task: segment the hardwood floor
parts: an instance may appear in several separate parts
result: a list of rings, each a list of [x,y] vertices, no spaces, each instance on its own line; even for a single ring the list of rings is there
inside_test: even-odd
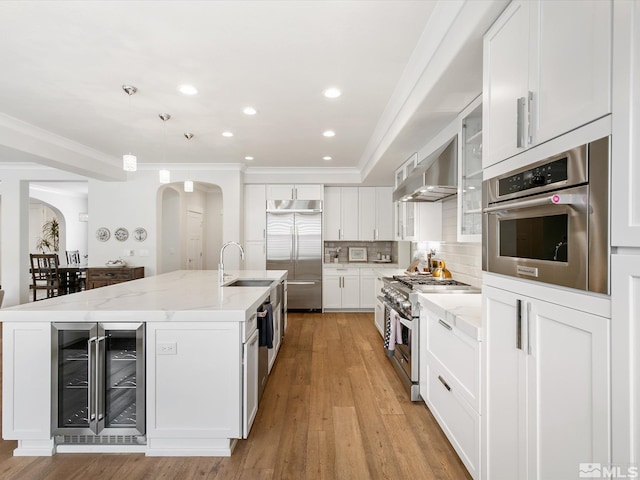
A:
[[[40,480],[105,479],[149,480],[168,479],[192,480],[271,479],[396,479],[419,480],[432,479],[453,480],[471,478],[423,402],[411,403],[381,347],[382,340],[374,326],[372,313],[342,313],[320,314],[289,314],[289,324],[284,343],[270,377],[249,439],[240,442],[230,458],[188,457],[146,457],[141,454],[59,454],[52,457],[12,457],[16,442],[0,441],[0,479]]]

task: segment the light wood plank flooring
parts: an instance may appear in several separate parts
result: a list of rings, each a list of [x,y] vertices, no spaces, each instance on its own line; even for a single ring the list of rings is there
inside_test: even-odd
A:
[[[105,479],[149,480],[168,479],[248,480],[263,479],[393,479],[422,480],[429,479],[458,480],[471,478],[423,402],[410,402],[381,346],[382,340],[374,326],[372,313],[342,313],[320,314],[289,314],[289,324],[285,340],[269,379],[249,440],[240,441],[231,458],[166,457],[162,458],[145,457],[141,454],[61,454],[51,457],[11,457],[16,442],[0,440],[0,479],[40,480]]]

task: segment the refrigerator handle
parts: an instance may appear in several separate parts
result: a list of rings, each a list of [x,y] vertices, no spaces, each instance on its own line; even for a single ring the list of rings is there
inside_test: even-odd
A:
[[[96,340],[96,369],[97,373],[96,378],[96,408],[97,422],[98,424],[103,421],[105,408],[106,387],[104,379],[105,375],[105,362],[106,346],[103,352],[100,348],[100,343],[106,340],[106,336],[99,336]]]
[[[290,262],[293,262],[294,250],[294,244],[295,240],[294,233],[294,228],[292,225],[290,228]]]
[[[294,260],[297,262],[299,259],[299,240],[298,233],[299,235],[298,228],[294,226],[294,244],[295,248],[294,253]]]
[[[87,340],[88,348],[88,376],[87,393],[88,421],[90,429],[95,433],[97,433],[96,422],[95,403],[95,384],[96,386],[95,378],[96,354],[94,346],[96,343],[97,337],[92,337]]]

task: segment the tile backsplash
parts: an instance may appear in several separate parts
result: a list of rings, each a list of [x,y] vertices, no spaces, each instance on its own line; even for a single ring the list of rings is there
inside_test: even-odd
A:
[[[338,263],[349,263],[348,256],[348,247],[365,247],[367,250],[367,262],[370,263],[378,259],[378,252],[383,259],[388,255],[391,263],[396,263],[398,258],[398,242],[390,241],[324,241],[324,255],[323,259],[324,263],[332,263],[337,253],[338,257]]]
[[[436,249],[436,258],[444,260],[447,268],[452,274],[453,278],[462,282],[478,287],[482,286],[482,266],[481,261],[482,243],[463,243],[457,242],[457,195],[442,202],[442,241]],[[413,242],[411,250],[411,258],[415,259],[418,255],[426,253],[432,244]]]

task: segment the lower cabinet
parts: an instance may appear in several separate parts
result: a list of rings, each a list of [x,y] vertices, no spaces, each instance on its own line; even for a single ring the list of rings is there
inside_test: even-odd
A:
[[[376,294],[375,290],[376,280],[376,275],[373,269],[364,269],[360,269],[360,308],[374,310],[376,303]]]
[[[323,274],[323,308],[330,309],[355,309],[360,308],[360,273],[358,268],[325,268]]]
[[[580,463],[610,463],[610,384],[609,319],[497,288],[484,285],[483,290],[483,336],[484,391],[482,412],[483,424],[483,479],[545,479],[578,478]]]
[[[419,369],[420,375],[420,394],[474,480],[480,478],[481,428],[480,403],[480,342],[462,331],[452,322],[427,309],[422,301],[419,331],[420,339]]]

